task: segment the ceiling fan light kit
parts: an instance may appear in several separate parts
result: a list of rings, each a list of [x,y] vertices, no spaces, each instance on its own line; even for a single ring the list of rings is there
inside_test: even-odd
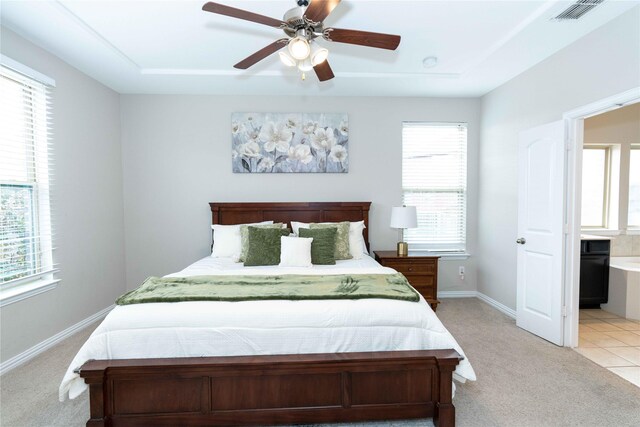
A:
[[[310,71],[313,69],[313,66],[310,59],[308,58],[306,58],[306,59],[299,62],[298,64],[298,68],[302,73]]]
[[[223,15],[258,23],[283,30],[287,37],[276,41],[258,51],[236,64],[235,68],[246,69],[274,53],[279,51],[286,46],[288,53],[279,52],[280,61],[288,67],[296,66],[302,73],[302,80],[306,79],[304,74],[313,68],[320,82],[332,79],[334,75],[327,59],[329,50],[320,46],[313,40],[320,37],[329,42],[337,42],[393,50],[398,47],[401,37],[397,35],[333,28],[324,28],[323,21],[341,1],[339,0],[297,0],[298,6],[286,12],[282,21],[259,14],[212,2],[204,3],[203,10],[209,12]]]
[[[289,67],[293,67],[297,64],[295,60],[285,52],[279,52],[279,56],[282,63],[287,66]]]
[[[310,47],[309,42],[303,35],[299,35],[292,39],[288,44],[288,49],[290,54],[293,58],[298,60],[302,60],[306,59],[309,55],[311,51]],[[301,32],[304,33],[303,29]]]
[[[329,51],[325,48],[320,47],[318,44],[312,41],[311,44],[311,64],[314,66],[318,65],[327,60],[329,53]]]

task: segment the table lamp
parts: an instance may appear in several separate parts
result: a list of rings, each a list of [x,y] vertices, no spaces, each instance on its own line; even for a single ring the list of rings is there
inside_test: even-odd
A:
[[[402,230],[408,228],[417,228],[417,212],[415,206],[403,206],[401,207],[392,207],[390,226],[392,228],[398,228],[400,240],[397,245],[397,256],[408,256],[408,243],[402,241]]]

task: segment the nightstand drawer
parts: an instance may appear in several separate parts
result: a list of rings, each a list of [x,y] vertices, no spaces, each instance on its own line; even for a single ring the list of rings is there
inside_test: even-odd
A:
[[[430,299],[434,300],[437,299],[433,288],[419,288],[419,287],[415,289],[426,299]]]
[[[432,287],[426,287],[414,286],[415,289],[426,299],[436,299],[436,293],[434,288]]]
[[[405,274],[404,275],[413,287],[434,287],[435,281],[435,276],[431,275],[411,274]]]
[[[432,309],[435,311],[439,302],[437,299],[438,289],[437,280],[438,268],[438,256],[432,256],[421,253],[413,253],[411,252],[407,255],[399,256],[396,251],[374,251],[375,259],[383,266],[392,268],[405,276],[409,282],[429,303]]]
[[[412,259],[400,260],[393,260],[385,260],[384,265],[388,267],[392,268],[404,274],[407,273],[422,273],[431,274],[435,273],[437,265],[437,260],[416,260]]]

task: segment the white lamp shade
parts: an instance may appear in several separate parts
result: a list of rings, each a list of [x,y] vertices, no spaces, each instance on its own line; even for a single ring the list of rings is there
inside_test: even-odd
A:
[[[392,207],[390,226],[392,228],[402,229],[409,228],[417,228],[417,212],[415,206],[404,206],[402,207]]]

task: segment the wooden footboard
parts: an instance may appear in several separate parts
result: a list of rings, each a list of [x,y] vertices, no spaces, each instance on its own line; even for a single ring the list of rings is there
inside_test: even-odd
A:
[[[454,350],[421,350],[410,351],[292,355],[112,360],[96,360],[85,363],[80,370],[80,375],[90,387],[90,418],[86,426],[188,426],[254,425],[337,422],[419,418],[433,417],[436,426],[454,426],[455,411],[452,401],[452,373],[462,357]]]

